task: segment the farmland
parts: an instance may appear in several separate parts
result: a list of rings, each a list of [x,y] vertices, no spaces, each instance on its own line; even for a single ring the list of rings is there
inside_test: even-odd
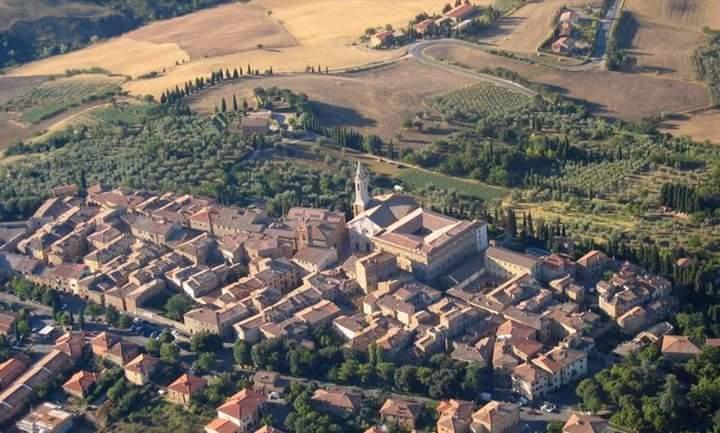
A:
[[[449,44],[437,44],[427,49],[426,53],[432,57],[480,71],[486,67],[502,67],[513,71],[534,82],[546,85],[556,92],[568,98],[587,101],[588,107],[596,113],[631,120],[637,120],[665,112],[677,112],[709,105],[710,100],[707,90],[701,83],[683,81],[645,75],[603,71],[574,72],[555,70],[535,65],[519,62],[468,47]]]
[[[443,190],[453,190],[463,195],[479,198],[486,201],[492,201],[501,198],[509,193],[509,190],[499,187],[489,185],[474,181],[456,178],[438,173],[415,169],[407,169],[400,172],[396,177],[401,181],[414,189],[419,189],[431,185]]]
[[[424,11],[439,11],[446,2],[439,0],[397,0],[390,5],[380,0],[345,0],[342,8],[337,8],[332,0],[311,0],[299,2],[290,2],[275,0],[260,0],[249,3],[233,3],[164,22],[155,23],[123,36],[82,50],[25,65],[10,73],[16,75],[61,74],[68,68],[86,68],[98,66],[113,72],[136,77],[154,72],[161,75],[157,78],[138,80],[126,83],[125,88],[134,94],[159,96],[162,91],[222,68],[232,68],[249,64],[262,71],[271,67],[277,72],[301,72],[309,65],[321,65],[331,68],[344,68],[393,58],[403,54],[402,50],[388,51],[369,50],[353,45],[358,36],[367,28],[386,25],[403,26],[418,13]]]
[[[632,31],[633,39],[629,42],[631,54],[637,58],[639,68],[643,71],[655,74],[665,75],[682,80],[694,80],[695,76],[690,56],[704,41],[703,27],[720,28],[720,3],[715,0],[657,0],[650,2],[646,0],[626,0],[625,10],[631,12],[637,23],[637,28]]]
[[[669,120],[663,123],[662,128],[663,132],[667,132],[677,136],[687,135],[696,140],[703,141],[707,140],[716,145],[720,145],[720,128],[717,126],[720,125],[720,110],[715,109],[687,116],[679,116],[679,118]]]
[[[91,101],[103,99],[120,91],[120,85],[125,80],[117,77],[108,77],[100,75],[78,75],[71,77],[47,81],[35,87],[24,93],[13,98],[3,105],[2,110],[12,112],[22,112],[20,119],[25,124],[34,124],[63,112],[71,107],[80,105]]]
[[[192,96],[189,100],[192,108],[200,111],[211,112],[223,97],[229,102],[234,94],[241,102],[244,98],[252,102],[252,90],[257,87],[278,87],[306,93],[315,106],[316,111],[325,124],[346,126],[367,134],[376,134],[387,140],[394,139],[402,146],[414,147],[427,145],[441,134],[447,133],[448,126],[438,119],[427,121],[423,131],[403,129],[403,120],[414,117],[418,111],[425,110],[424,102],[429,97],[471,84],[475,80],[458,74],[442,71],[420,64],[413,60],[407,60],[392,65],[362,72],[338,75],[309,74],[303,75],[247,79],[227,83]],[[402,134],[402,139],[397,138],[397,134]]]
[[[480,83],[452,91],[446,94],[431,98],[431,105],[443,113],[457,118],[456,114],[461,114],[472,121],[474,118],[498,114],[519,109],[529,101],[528,97],[502,87],[487,83]]]

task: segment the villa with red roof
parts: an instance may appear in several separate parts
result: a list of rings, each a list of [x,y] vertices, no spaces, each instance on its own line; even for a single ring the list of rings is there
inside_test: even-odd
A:
[[[260,419],[260,412],[265,402],[264,396],[250,389],[244,389],[231,397],[222,405],[217,408],[217,418],[207,425],[205,428],[206,433],[243,433],[251,431],[258,426]]]
[[[167,395],[168,400],[174,403],[185,405],[189,404],[192,396],[201,392],[205,389],[207,382],[204,378],[185,373],[167,387],[168,394]]]

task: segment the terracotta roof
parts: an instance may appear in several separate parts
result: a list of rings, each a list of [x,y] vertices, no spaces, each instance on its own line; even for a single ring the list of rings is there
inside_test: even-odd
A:
[[[125,369],[135,373],[147,375],[151,373],[152,369],[161,361],[159,359],[145,354],[140,354],[126,365]]]
[[[207,381],[203,378],[192,375],[185,373],[172,383],[168,387],[168,389],[179,393],[191,396],[198,392],[202,391],[206,387]]]
[[[113,334],[107,332],[103,332],[94,337],[91,341],[91,346],[95,346],[107,350],[111,347],[118,342],[119,338]]]
[[[266,425],[255,431],[255,433],[284,433],[283,431],[278,429],[271,426]]]
[[[663,337],[661,349],[662,353],[694,355],[699,353],[702,351],[687,337],[683,336],[665,335]]]
[[[607,429],[608,425],[608,421],[600,417],[578,414],[572,414],[563,427],[562,432],[565,433],[604,433]]]
[[[525,363],[515,367],[512,371],[511,375],[527,383],[532,384],[538,382],[543,376],[548,374],[543,371],[529,363]]]
[[[414,420],[419,416],[421,408],[420,404],[414,401],[397,399],[388,399],[384,404],[380,410],[380,414],[383,416],[389,416],[401,418],[410,418]]]
[[[445,14],[445,16],[454,18],[458,19],[462,19],[468,15],[475,9],[474,6],[468,3],[462,3],[462,4],[452,9]]]
[[[97,379],[97,375],[93,373],[82,370],[72,376],[63,386],[64,389],[72,391],[78,394],[85,395],[92,386],[96,383]]]
[[[473,421],[480,423],[490,431],[495,431],[496,429],[495,424],[505,424],[499,421],[505,417],[512,416],[519,412],[519,406],[512,403],[497,401],[491,401],[473,414]]]
[[[499,247],[489,246],[486,252],[486,257],[494,258],[495,259],[522,267],[531,269],[539,262],[538,258],[530,255]]]
[[[228,420],[218,418],[210,422],[206,427],[206,431],[218,433],[238,433],[240,430],[238,426]]]
[[[130,342],[120,341],[112,346],[107,352],[111,354],[120,358],[125,362],[129,361],[129,358],[135,355],[138,351],[138,346]]]
[[[255,392],[251,389],[244,389],[231,397],[222,405],[217,410],[235,419],[242,419],[256,413],[264,402],[264,397],[260,394]]]
[[[6,312],[0,312],[0,335],[7,335],[12,331],[12,327],[16,320],[16,316],[12,313]]]
[[[18,354],[13,357],[0,364],[0,388],[8,385],[25,371],[30,363],[30,358],[23,354]]]
[[[313,395],[312,400],[317,401],[330,406],[350,411],[356,410],[360,407],[362,400],[362,395],[338,390],[331,390],[317,389]]]
[[[585,352],[562,347],[557,347],[547,353],[539,356],[531,361],[537,366],[552,374],[555,374],[565,367],[587,356]]]
[[[441,416],[449,416],[469,419],[475,407],[475,402],[452,399],[447,401],[444,400],[439,403],[436,409],[437,413]]]

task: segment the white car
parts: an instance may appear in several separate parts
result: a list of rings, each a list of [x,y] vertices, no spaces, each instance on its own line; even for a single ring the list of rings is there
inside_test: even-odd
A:
[[[547,413],[552,413],[556,411],[557,410],[557,406],[555,404],[548,402],[546,402],[542,404],[540,408],[541,410]]]

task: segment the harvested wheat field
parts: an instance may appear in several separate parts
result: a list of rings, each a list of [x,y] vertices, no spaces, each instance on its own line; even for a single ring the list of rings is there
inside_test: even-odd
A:
[[[9,75],[14,76],[53,75],[64,74],[67,69],[89,69],[95,67],[99,67],[114,73],[135,77],[150,72],[172,67],[179,63],[190,61],[189,55],[177,44],[173,43],[156,44],[149,42],[139,41],[124,37],[109,40],[68,54],[56,56],[27,64],[11,71]]]
[[[691,58],[693,53],[705,40],[702,27],[720,28],[720,0],[626,0],[625,10],[631,12],[634,19],[633,38],[629,45],[632,55],[638,59],[638,65],[643,71],[670,76],[677,79],[691,80],[695,78]]]
[[[637,74],[602,71],[572,72],[555,70],[515,61],[476,49],[464,46],[441,44],[425,50],[428,55],[474,69],[502,67],[516,72],[529,80],[547,85],[567,97],[588,102],[590,109],[599,114],[630,120],[637,120],[665,112],[680,112],[709,105],[710,101],[707,90],[703,84]]]
[[[601,0],[537,0],[529,1],[509,16],[501,20],[499,29],[490,42],[505,50],[526,54],[533,54],[550,35],[554,28],[554,20],[562,6],[578,9],[587,6],[597,6],[601,4]]]
[[[707,141],[720,146],[720,110],[716,109],[706,111],[688,116],[681,116],[677,119],[670,120],[664,123],[661,130],[672,134],[676,136],[681,136],[686,135],[697,141]]]
[[[249,79],[229,83],[213,88],[189,98],[191,106],[195,110],[211,112],[223,97],[230,101],[234,93],[240,101],[246,99],[253,104],[253,89],[260,87],[271,87],[288,88],[294,91],[306,93],[324,121],[330,124],[346,126],[367,134],[376,134],[387,140],[394,138],[398,141],[396,134],[402,133],[401,146],[424,146],[440,136],[419,133],[402,129],[403,120],[414,117],[417,112],[430,110],[425,104],[428,97],[472,84],[474,80],[463,75],[446,72],[409,60],[372,70],[338,76],[315,74]]]
[[[189,55],[191,60],[207,57],[221,56],[256,49],[261,46],[267,49],[285,48],[295,46],[296,41],[277,20],[268,15],[266,10],[253,4],[234,3],[200,11],[189,15],[150,24],[127,34],[125,37],[140,41],[156,43],[156,44],[175,43]]]
[[[345,68],[385,60],[402,55],[403,50],[371,50],[353,44],[368,28],[388,25],[404,26],[420,12],[440,12],[446,0],[398,0],[391,2],[380,0],[344,0],[339,8],[336,0],[307,0],[290,2],[283,0],[258,0],[251,3],[236,3],[194,13],[186,16],[152,24],[112,40],[70,54],[58,56],[29,64],[12,71],[10,75],[60,74],[71,68],[87,68],[96,66],[135,78],[153,72],[161,75],[157,78],[134,81],[126,84],[126,89],[137,95],[151,94],[158,96],[165,90],[200,76],[206,76],[215,70],[251,65],[255,69],[263,71],[271,67],[278,72],[299,72],[311,65],[333,68]]]

